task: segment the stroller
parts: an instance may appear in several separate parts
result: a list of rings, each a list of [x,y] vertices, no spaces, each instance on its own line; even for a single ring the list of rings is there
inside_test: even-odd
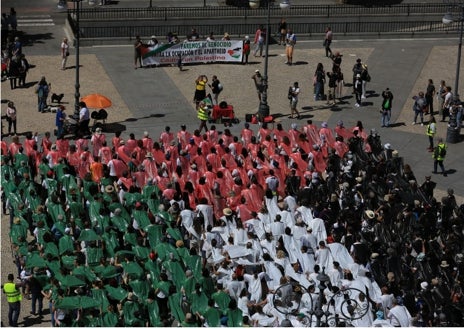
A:
[[[67,116],[64,122],[63,129],[63,135],[71,135],[76,136],[78,131],[78,122],[75,118],[71,116]]]

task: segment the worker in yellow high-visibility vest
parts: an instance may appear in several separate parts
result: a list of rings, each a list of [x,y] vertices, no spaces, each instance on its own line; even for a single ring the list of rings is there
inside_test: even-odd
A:
[[[427,124],[426,135],[428,136],[429,142],[429,147],[426,149],[430,152],[433,152],[434,148],[434,137],[436,133],[437,130],[436,125],[436,121],[434,117],[432,116],[430,121],[428,125]]]
[[[18,327],[18,321],[20,313],[20,303],[22,299],[22,295],[20,289],[22,283],[14,283],[14,274],[8,274],[8,282],[3,285],[3,290],[6,295],[9,307],[8,318],[9,326],[14,327]]]
[[[207,105],[206,104],[204,101],[202,101],[198,104],[200,105],[197,108],[197,118],[200,119],[200,124],[199,129],[200,133],[204,127],[205,128],[205,132],[209,131],[206,124],[209,118]]]

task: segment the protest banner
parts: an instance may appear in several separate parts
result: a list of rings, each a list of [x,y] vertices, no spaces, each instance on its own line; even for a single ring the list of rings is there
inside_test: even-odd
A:
[[[154,65],[177,64],[180,58],[183,64],[198,63],[231,62],[236,62],[240,63],[242,60],[242,51],[243,41],[226,40],[224,41],[197,41],[185,42],[174,44],[164,44],[151,47],[144,47],[142,50],[142,66]]]

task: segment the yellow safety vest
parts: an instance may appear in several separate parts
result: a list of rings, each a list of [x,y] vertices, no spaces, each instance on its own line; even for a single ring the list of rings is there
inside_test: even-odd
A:
[[[4,284],[4,285],[3,289],[6,294],[8,303],[14,303],[19,302],[22,300],[22,296],[20,292],[16,287],[15,283],[7,282],[9,283]]]
[[[207,121],[208,119],[208,114],[207,110],[200,107],[199,108],[197,112],[197,118],[203,121]]]
[[[431,136],[433,137],[435,133],[431,126],[431,124],[430,122],[427,126],[427,130],[426,132],[427,136]]]
[[[439,161],[443,161],[445,157],[444,150],[446,153],[446,144],[442,143],[441,143],[436,147],[436,151],[434,153],[434,158]]]

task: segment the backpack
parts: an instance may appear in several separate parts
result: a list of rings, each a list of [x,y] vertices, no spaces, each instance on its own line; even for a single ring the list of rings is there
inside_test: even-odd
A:
[[[220,82],[217,87],[217,88],[220,93],[223,89],[223,86]]]

